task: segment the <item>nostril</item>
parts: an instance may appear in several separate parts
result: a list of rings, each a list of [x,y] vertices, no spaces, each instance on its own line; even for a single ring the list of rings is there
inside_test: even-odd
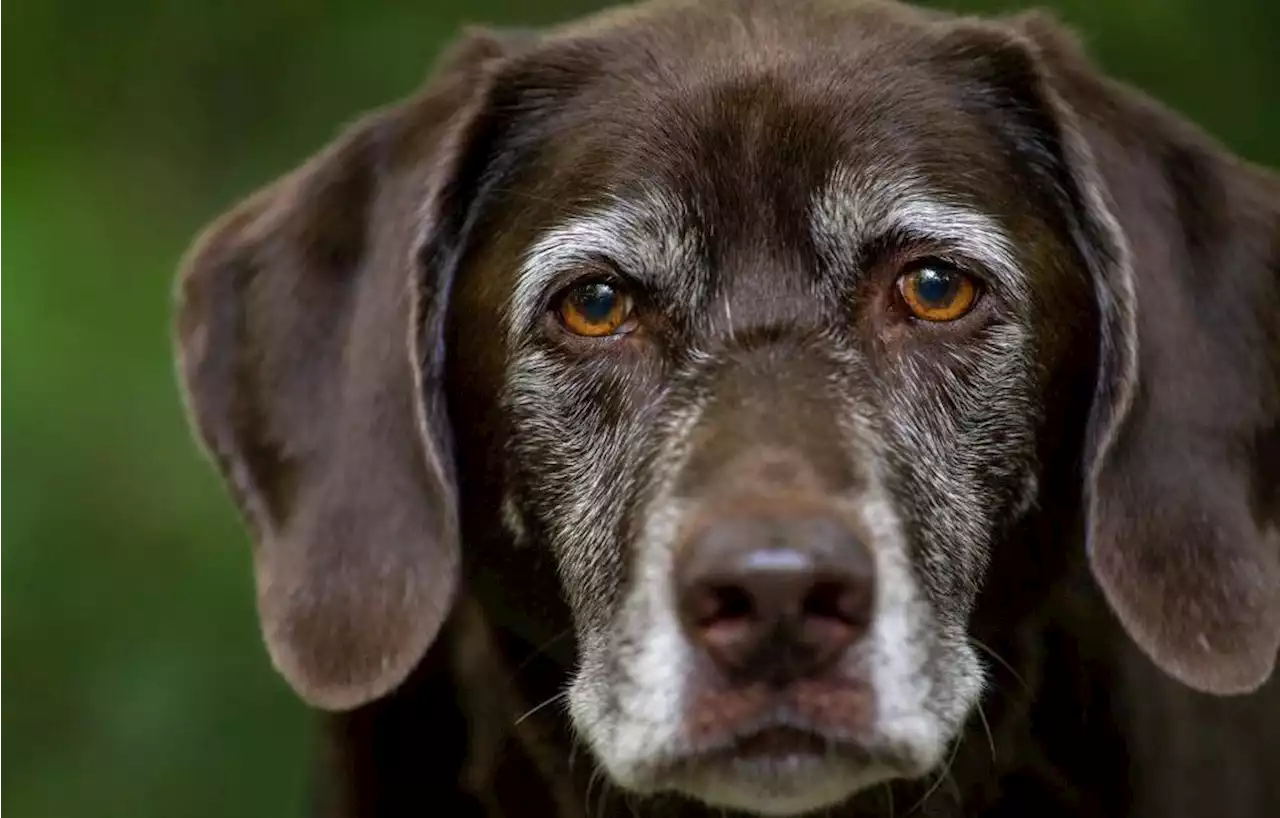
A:
[[[754,605],[750,594],[743,588],[736,586],[721,586],[712,590],[717,602],[716,618],[720,620],[743,620],[752,618],[754,614]]]
[[[806,595],[802,604],[802,614],[805,619],[827,620],[833,623],[852,626],[864,625],[868,610],[869,596],[865,587],[859,584],[835,580],[820,580],[815,582]]]
[[[719,585],[708,584],[703,587],[697,595],[691,615],[692,620],[695,625],[702,628],[712,627],[721,624],[750,621],[755,614],[753,601],[749,593],[741,587],[727,584]]]
[[[749,651],[758,630],[759,611],[749,591],[739,585],[725,584],[705,584],[699,590],[693,604],[686,614],[697,636],[698,642],[721,662],[732,666]]]

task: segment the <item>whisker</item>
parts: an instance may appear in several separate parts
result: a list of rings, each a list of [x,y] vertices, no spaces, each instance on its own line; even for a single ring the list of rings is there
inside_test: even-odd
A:
[[[515,680],[522,671],[554,645],[567,636],[572,632],[572,628],[566,628],[539,646],[514,669],[511,674],[511,681]]]
[[[889,818],[895,818],[895,802],[893,792],[893,786],[891,781],[886,781],[882,786],[887,806]]]
[[[977,703],[977,712],[987,737],[992,763],[997,765],[997,755],[993,735],[987,718],[980,702]]]
[[[941,786],[948,779],[952,765],[958,753],[960,746],[963,741],[963,736],[961,739],[957,740],[951,752],[943,769],[935,781],[920,799],[906,814],[908,818],[923,807],[929,799]]]
[[[1009,672],[1022,687],[1026,693],[1030,694],[1033,692],[1030,686],[1014,667],[992,648],[980,640],[971,636],[970,640],[977,646]]]
[[[563,690],[556,693],[528,710],[515,720],[514,725],[518,726],[530,717],[546,707],[556,702],[563,700],[568,692]]]
[[[585,815],[591,815],[592,810],[591,808],[592,802],[591,797],[593,788],[602,777],[603,771],[597,766],[592,772],[587,785],[584,795],[583,810]]]
[[[951,774],[951,770],[949,770],[945,780],[950,786],[951,791],[954,793],[956,805],[961,805],[963,798],[963,793],[957,780],[954,775]]]
[[[600,818],[604,818],[607,805],[608,797],[611,791],[611,786],[609,780],[602,776],[601,780],[602,782],[596,801],[596,815]]]

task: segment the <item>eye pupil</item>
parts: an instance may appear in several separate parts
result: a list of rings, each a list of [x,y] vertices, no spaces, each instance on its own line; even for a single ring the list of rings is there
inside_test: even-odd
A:
[[[604,282],[598,282],[585,285],[575,290],[572,296],[574,306],[584,320],[590,323],[604,323],[608,321],[618,305],[618,296],[614,288]]]
[[[945,306],[954,298],[957,287],[957,277],[948,271],[927,267],[917,273],[914,287],[919,300],[930,306]]]

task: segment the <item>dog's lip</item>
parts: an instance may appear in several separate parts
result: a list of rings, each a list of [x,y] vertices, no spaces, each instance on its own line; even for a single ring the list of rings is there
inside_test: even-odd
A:
[[[829,741],[815,732],[788,726],[775,726],[765,728],[742,737],[733,742],[727,750],[740,757],[817,754],[824,753],[829,746]]]
[[[847,737],[831,735],[818,729],[781,722],[762,725],[755,729],[738,733],[725,739],[693,748],[671,760],[670,768],[686,772],[708,768],[760,763],[828,760],[867,765],[877,762],[876,754],[870,751],[863,743]]]

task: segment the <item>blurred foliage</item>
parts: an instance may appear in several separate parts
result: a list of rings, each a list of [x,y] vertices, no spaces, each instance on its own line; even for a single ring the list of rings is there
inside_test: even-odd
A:
[[[255,627],[248,542],[220,483],[190,441],[172,376],[168,312],[174,264],[198,228],[234,200],[304,158],[358,112],[405,94],[417,84],[436,52],[464,22],[538,24],[574,16],[594,4],[579,0],[532,2],[331,0],[317,1],[18,0],[8,3],[3,67],[10,69],[4,105],[10,275],[3,305],[3,342],[11,353],[3,382],[12,401],[4,415],[3,573],[3,635],[11,650],[6,670],[4,804],[14,817],[294,815],[304,808],[312,722],[269,667]],[[1279,165],[1280,5],[1271,0],[1065,0],[1053,5],[1083,32],[1099,62],[1197,120],[1238,152],[1256,161]],[[1015,4],[968,1],[949,7],[986,11]]]

